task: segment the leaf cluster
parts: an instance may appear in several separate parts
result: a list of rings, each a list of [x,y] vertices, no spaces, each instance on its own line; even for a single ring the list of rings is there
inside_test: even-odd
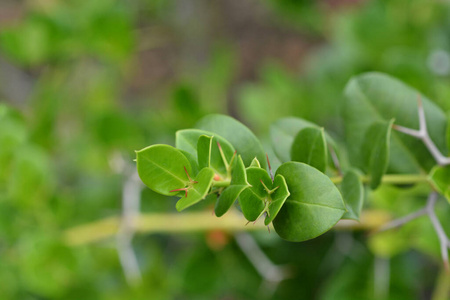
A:
[[[418,126],[415,100],[419,93],[395,79],[384,74],[368,73],[351,79],[345,91],[344,113],[347,139],[347,148],[350,164],[342,167],[339,162],[339,150],[333,138],[317,125],[302,119],[290,117],[278,120],[270,127],[270,135],[274,151],[281,163],[274,175],[261,143],[247,127],[233,118],[223,115],[209,115],[199,120],[194,129],[179,130],[176,134],[176,147],[161,144],[149,146],[137,152],[137,168],[142,181],[154,191],[164,195],[180,197],[176,205],[177,210],[181,211],[199,202],[209,195],[216,195],[215,215],[219,217],[224,215],[236,202],[247,221],[256,221],[264,215],[266,226],[272,222],[276,231],[282,238],[292,241],[302,241],[314,238],[329,230],[342,218],[359,220],[365,194],[365,182],[373,189],[378,189],[385,173],[417,173],[430,171],[434,164],[433,158],[422,143],[413,137],[392,133],[393,123],[414,128]],[[435,138],[437,147],[446,154],[445,131],[447,127],[447,116],[428,99],[423,96],[423,103],[431,138]],[[450,179],[448,168],[434,167],[429,177],[435,189],[448,196]]]

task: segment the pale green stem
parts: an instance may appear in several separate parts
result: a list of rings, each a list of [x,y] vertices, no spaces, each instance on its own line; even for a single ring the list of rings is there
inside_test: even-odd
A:
[[[387,174],[382,177],[382,183],[397,184],[409,184],[424,183],[428,183],[429,181],[428,177],[427,175],[417,174]],[[336,177],[332,177],[330,178],[333,183],[338,184],[342,182],[343,177],[342,176],[338,176]],[[370,177],[366,176],[362,176],[361,179],[363,183],[367,183],[370,182]]]
[[[217,181],[213,180],[212,185],[214,187],[228,187],[230,184],[230,180],[225,180]]]

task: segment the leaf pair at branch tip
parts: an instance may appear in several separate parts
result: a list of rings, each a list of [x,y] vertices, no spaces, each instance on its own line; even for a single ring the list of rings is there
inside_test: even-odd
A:
[[[266,214],[265,224],[268,225],[275,218],[289,195],[289,191],[284,178],[280,175],[276,175],[273,182],[267,171],[261,168],[254,167],[250,167],[246,169],[248,180],[251,187],[243,191],[239,198],[239,203],[242,211],[246,219],[250,221],[255,221],[264,214]]]
[[[250,185],[247,180],[247,176],[242,158],[239,154],[237,158],[232,161],[232,173],[230,185],[223,191],[216,202],[215,211],[216,216],[219,217],[225,214],[231,207],[236,200],[244,190],[250,187]]]

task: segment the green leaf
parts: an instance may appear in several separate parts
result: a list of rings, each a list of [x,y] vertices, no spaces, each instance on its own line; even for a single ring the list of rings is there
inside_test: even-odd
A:
[[[341,193],[345,203],[347,211],[342,218],[345,219],[351,219],[359,221],[360,215],[364,200],[364,189],[359,172],[353,169],[349,169],[345,174],[342,181],[341,186]]]
[[[216,133],[229,141],[234,147],[240,155],[241,155],[245,165],[250,165],[254,157],[257,157],[263,168],[266,168],[265,157],[265,152],[260,142],[252,132],[244,125],[238,121],[228,116],[215,114],[217,115],[209,115],[201,119],[196,125],[197,128],[210,131]]]
[[[312,166],[322,172],[325,172],[327,164],[328,159],[327,154],[328,151],[323,128],[308,127],[299,131],[295,137],[290,151],[291,155],[291,159],[294,161],[303,162]]]
[[[196,176],[197,175],[199,171],[199,167],[197,161],[195,157],[189,153],[183,150],[179,150],[188,160],[191,166],[192,171],[193,172],[189,174],[192,176]]]
[[[435,166],[431,171],[429,175],[429,178],[434,188],[439,192],[446,197],[446,198],[450,203],[450,166]]]
[[[427,127],[432,139],[443,154],[447,153],[446,144],[444,137],[447,124],[445,113],[437,106],[417,91],[394,78],[380,73],[367,73],[351,79],[346,88],[345,93],[346,97],[343,110],[345,125],[346,137],[351,163],[359,168],[363,168],[364,162],[364,154],[361,150],[368,128],[376,121],[386,121],[395,118],[396,124],[413,129],[419,129],[417,98],[421,97],[427,121]],[[429,170],[434,166],[435,161],[421,141],[405,134],[393,132],[390,147],[391,158],[388,169],[388,173],[417,173],[422,169]]]
[[[201,169],[206,167],[210,167],[211,165],[211,152],[213,137],[211,136],[203,135],[199,137],[197,145],[197,151],[199,168]]]
[[[314,168],[303,163],[295,162],[287,162],[280,166],[275,174],[284,175],[290,194],[277,216],[273,222],[276,232],[284,239],[292,241],[305,241],[317,237],[332,228],[339,220],[346,211],[345,206],[339,191],[329,178],[321,172]]]
[[[191,166],[188,159],[177,149],[168,145],[157,144],[145,148],[136,152],[137,156],[137,170],[141,179],[149,188],[158,193],[165,195],[172,196],[178,194],[178,192],[169,192],[173,190],[183,188],[188,184],[189,180],[184,169],[185,168],[190,175],[192,172]]]
[[[252,167],[261,168],[261,164],[260,164],[258,159],[255,157],[252,161],[249,167]]]
[[[282,162],[286,162],[291,161],[291,151],[292,145],[297,134],[302,130],[310,127],[320,129],[320,127],[315,124],[300,118],[289,117],[280,119],[273,123],[270,128],[270,135],[271,141],[275,154],[280,160]],[[332,147],[337,154],[338,152],[336,146],[336,144],[329,134],[325,131],[324,133],[325,139],[328,145]],[[327,163],[333,168],[335,167],[331,158]],[[329,152],[328,149],[326,149],[327,153]]]
[[[299,131],[307,127],[314,127],[318,128],[319,127],[315,124],[300,118],[290,117],[280,119],[273,123],[270,127],[270,135],[275,154],[279,158],[281,162],[286,162],[291,161],[290,152],[291,154],[291,148],[295,137]]]
[[[275,176],[274,181],[272,187],[277,188],[271,196],[271,201],[268,208],[268,214],[265,220],[265,225],[269,224],[275,219],[286,200],[290,195],[286,181],[283,176],[279,174]]]
[[[232,178],[229,186],[223,191],[216,202],[215,211],[216,216],[219,217],[225,214],[230,208],[235,201],[244,190],[250,186],[247,180],[247,176],[244,164],[240,155],[239,155],[233,164],[232,169]]]
[[[189,186],[187,196],[180,199],[176,204],[176,208],[179,212],[195,204],[205,198],[211,186],[215,172],[210,168],[207,167],[200,170],[199,174],[194,179],[197,183],[193,183]]]
[[[382,177],[386,172],[389,162],[389,148],[391,137],[391,131],[394,120],[393,119],[388,122],[377,122],[370,126],[365,134],[365,138],[361,152],[364,153],[364,158],[365,162],[364,169],[370,176],[370,188],[375,189],[380,185]]]
[[[270,177],[266,170],[259,168],[250,167],[246,169],[248,182],[252,186],[242,192],[239,198],[239,204],[243,213],[245,218],[250,221],[254,221],[261,215],[264,210],[266,206],[267,196],[267,191],[262,183],[263,181],[267,188],[272,186],[272,182]]]
[[[214,133],[206,131],[195,129],[177,130],[176,137],[176,147],[180,149],[189,153],[197,159],[198,159],[198,155],[197,150],[199,138],[203,135],[208,136],[213,136],[211,147],[211,152],[210,167],[214,169],[215,172],[225,178],[227,175],[227,171],[220,152],[217,143],[220,143],[222,150],[227,161],[229,162],[233,156],[235,151],[234,147],[228,141],[222,137]]]

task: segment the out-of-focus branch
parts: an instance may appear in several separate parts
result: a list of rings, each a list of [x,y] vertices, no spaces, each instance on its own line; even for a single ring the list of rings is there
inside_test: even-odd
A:
[[[122,218],[119,230],[116,236],[116,244],[123,270],[129,284],[133,285],[140,282],[142,280],[138,262],[132,245],[132,240],[135,233],[135,222],[136,216],[138,216],[140,212],[140,194],[142,189],[142,185],[136,172],[130,175],[125,182],[122,194]]]
[[[195,232],[204,232],[214,230],[220,230],[233,233],[238,232],[261,230],[267,230],[262,221],[252,225],[244,226],[247,222],[241,213],[236,210],[231,210],[226,214],[219,218],[215,217],[209,211],[178,213],[153,213],[141,214],[134,217],[134,222],[136,233],[153,233],[176,234]],[[114,236],[118,231],[121,219],[118,217],[112,217],[102,220],[82,225],[69,229],[64,232],[62,237],[68,245],[74,246],[83,245],[95,242],[103,241]],[[362,213],[360,222],[349,220],[341,220],[334,228],[338,230],[374,230],[390,220],[390,214],[384,211],[378,210],[367,210]]]
[[[429,217],[438,236],[440,244],[442,258],[447,271],[449,271],[449,265],[448,250],[450,247],[450,241],[441,224],[435,213],[434,208],[438,195],[437,193],[433,192],[429,196],[426,208],[427,208],[427,213]]]
[[[427,129],[425,114],[422,102],[419,95],[418,102],[419,128],[419,130],[416,130],[397,125],[393,125],[393,128],[398,131],[422,140],[424,144],[432,155],[438,164],[442,166],[450,164],[450,157],[445,157],[436,146],[432,140]]]
[[[380,232],[399,227],[423,215],[428,215],[435,230],[438,237],[440,243],[441,253],[444,264],[447,270],[449,270],[449,265],[448,250],[450,247],[450,240],[444,230],[434,210],[435,205],[438,198],[438,193],[432,192],[428,197],[425,207],[415,212],[404,217],[390,222],[380,228],[377,232]]]
[[[15,66],[6,60],[0,55],[0,95],[4,97],[8,100],[20,106],[26,103],[30,96],[33,88],[34,83],[34,79],[29,75],[19,68]]]
[[[117,153],[110,159],[110,164],[112,169],[119,173],[125,174],[125,179],[122,191],[122,215],[119,221],[118,230],[116,236],[116,245],[120,261],[128,283],[131,285],[139,284],[142,280],[141,274],[138,261],[132,245],[132,241],[135,233],[135,224],[136,216],[139,216],[140,212],[141,193],[143,186],[136,171],[132,167],[128,166],[124,159]]]
[[[267,293],[273,294],[280,282],[286,279],[290,276],[289,272],[285,269],[281,267],[276,265],[268,258],[255,241],[252,236],[247,233],[240,233],[234,236],[237,243],[243,252],[259,274],[264,280],[261,286],[261,290],[268,298],[271,296]]]
[[[392,221],[384,225],[379,229],[378,228],[377,232],[381,232],[400,227],[405,224],[421,216],[426,215],[428,212],[427,206],[423,208],[406,216]]]

